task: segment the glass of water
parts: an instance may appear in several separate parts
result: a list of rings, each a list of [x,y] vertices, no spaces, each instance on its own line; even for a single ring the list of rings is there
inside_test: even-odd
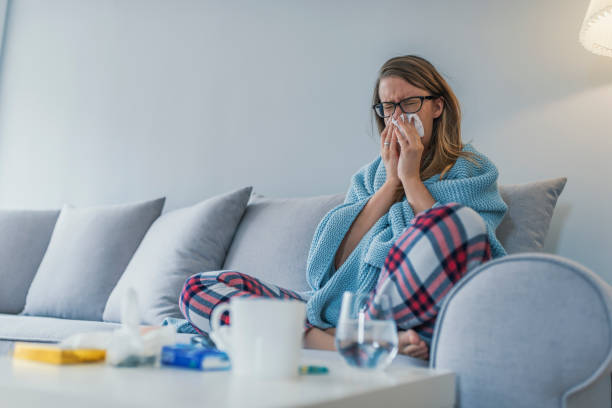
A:
[[[398,335],[389,297],[384,294],[377,294],[373,302],[369,303],[370,294],[356,294],[349,292],[345,292],[342,299],[340,315],[336,330],[335,341],[336,348],[350,366],[367,369],[383,369],[393,360],[398,350]]]

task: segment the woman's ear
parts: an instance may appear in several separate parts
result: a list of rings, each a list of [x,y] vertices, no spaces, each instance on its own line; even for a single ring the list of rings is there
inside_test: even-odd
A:
[[[435,99],[434,102],[433,118],[435,119],[439,117],[442,113],[444,109],[444,97],[442,96],[440,97]]]

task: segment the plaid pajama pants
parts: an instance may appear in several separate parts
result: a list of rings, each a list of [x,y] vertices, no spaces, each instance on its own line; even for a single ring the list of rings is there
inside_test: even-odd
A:
[[[491,259],[491,252],[485,222],[477,212],[456,202],[431,208],[418,214],[392,246],[386,258],[375,288],[372,292],[369,301],[371,311],[375,309],[378,294],[385,293],[390,298],[394,317],[399,330],[414,329],[429,344],[432,339],[436,316],[446,294],[469,270]],[[210,331],[210,316],[215,306],[234,297],[270,297],[282,299],[295,299],[307,301],[299,294],[236,271],[215,271],[196,274],[187,280],[180,296],[179,305],[186,319],[200,332]],[[229,314],[222,316],[222,323],[229,324]],[[305,328],[312,326],[306,321]]]

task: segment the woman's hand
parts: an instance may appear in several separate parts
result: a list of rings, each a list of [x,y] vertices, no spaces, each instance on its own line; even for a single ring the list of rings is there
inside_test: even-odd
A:
[[[403,133],[395,126],[391,124],[394,136],[399,142],[400,149],[397,167],[398,178],[404,184],[413,181],[420,180],[420,170],[422,155],[424,150],[424,146],[418,133],[413,123],[414,119],[409,122],[404,120],[404,115],[396,121],[403,130]]]
[[[330,329],[324,331],[316,327],[310,327],[305,333],[303,340],[303,345],[305,348],[314,349],[328,350],[335,351],[335,339],[333,334],[328,330]]]
[[[429,350],[427,345],[414,330],[410,330],[406,331],[398,331],[398,353],[407,355],[415,358],[419,358],[425,360],[429,360]]]
[[[386,182],[399,188],[402,184],[401,180],[398,176],[399,148],[397,141],[397,138],[394,133],[395,126],[389,121],[389,122],[381,134],[381,155],[386,171]]]
[[[429,360],[429,350],[427,345],[414,330],[398,331],[398,353],[425,360]],[[332,328],[323,330],[316,328],[311,328],[307,333],[304,344],[306,348],[311,348],[329,350],[335,350],[334,338],[336,329]]]

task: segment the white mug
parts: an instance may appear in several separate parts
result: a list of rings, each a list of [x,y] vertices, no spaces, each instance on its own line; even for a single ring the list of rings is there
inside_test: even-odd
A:
[[[230,299],[230,303],[221,304],[215,307],[211,316],[212,338],[216,342],[217,347],[228,352],[230,357],[233,374],[243,376],[255,376],[268,379],[284,379],[297,377],[302,344],[302,337],[305,318],[305,303],[297,300],[283,300],[268,298],[244,298],[239,297]],[[229,326],[220,326],[220,315],[229,310],[231,322]]]

